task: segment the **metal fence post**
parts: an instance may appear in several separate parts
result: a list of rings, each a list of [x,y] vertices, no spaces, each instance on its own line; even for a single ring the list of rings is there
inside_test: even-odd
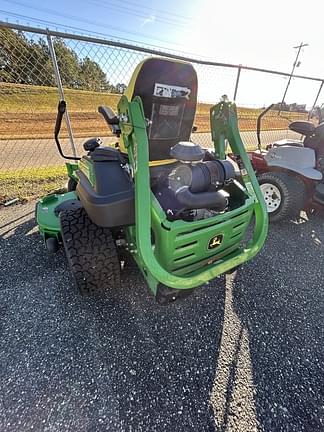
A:
[[[60,75],[59,68],[57,62],[55,51],[50,33],[47,30],[47,38],[49,49],[50,54],[52,61],[54,70],[55,78],[57,86],[60,99],[61,100],[65,100],[63,88]],[[68,112],[66,109],[65,116],[65,120],[67,129],[72,150],[73,156],[75,157],[77,156],[74,141],[73,133],[69,116]]]
[[[241,65],[239,65],[238,68],[236,80],[234,93],[233,100],[236,101],[237,94],[238,90],[239,83],[241,71]]]

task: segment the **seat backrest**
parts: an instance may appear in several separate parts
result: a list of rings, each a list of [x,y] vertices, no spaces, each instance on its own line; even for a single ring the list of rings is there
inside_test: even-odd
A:
[[[136,96],[140,96],[143,104],[145,117],[150,121],[147,132],[149,141],[149,151],[150,161],[160,161],[160,163],[166,162],[171,159],[170,152],[171,147],[180,141],[189,141],[194,120],[197,102],[197,76],[193,66],[189,63],[161,58],[149,58],[138,65],[134,72],[125,94],[130,101]]]

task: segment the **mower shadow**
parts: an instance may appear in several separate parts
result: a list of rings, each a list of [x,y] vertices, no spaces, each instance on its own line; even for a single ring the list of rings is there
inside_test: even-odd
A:
[[[302,219],[297,223],[290,222],[271,226],[267,243],[261,254],[238,271],[232,282],[233,308],[248,339],[246,348],[250,364],[250,376],[253,387],[255,423],[261,431],[323,431],[324,417],[324,385],[323,380],[324,334],[323,326],[324,318],[324,273],[323,269],[324,257],[324,225],[320,219],[309,221]],[[235,408],[232,391],[227,401],[228,410]],[[231,382],[235,387],[235,376]]]
[[[3,312],[1,322],[6,329],[8,319],[13,327],[12,333],[3,335],[12,370],[19,370],[22,375],[17,393],[25,389],[31,401],[21,408],[24,424],[38,428],[42,419],[50,417],[46,426],[50,429],[60,426],[61,414],[55,404],[64,397],[69,400],[64,416],[66,430],[86,430],[109,430],[210,431],[215,430],[213,415],[209,402],[214,376],[223,324],[225,289],[224,277],[219,278],[207,287],[200,288],[189,297],[177,303],[164,307],[156,303],[135,265],[126,266],[122,279],[122,289],[108,301],[83,298],[76,291],[70,277],[63,250],[54,255],[48,254],[35,227],[35,222],[31,215],[24,214],[23,218],[13,216],[9,223],[3,224],[0,234],[0,247],[2,256],[6,258],[5,272],[1,276]],[[9,391],[3,390],[6,406],[15,409],[14,390],[11,386]],[[28,366],[21,363],[21,352],[23,345],[30,355]],[[33,376],[33,391],[26,382],[29,374]],[[36,400],[49,400],[44,406],[35,405]],[[18,327],[22,337],[17,339],[15,332]],[[44,389],[44,375],[48,383]]]

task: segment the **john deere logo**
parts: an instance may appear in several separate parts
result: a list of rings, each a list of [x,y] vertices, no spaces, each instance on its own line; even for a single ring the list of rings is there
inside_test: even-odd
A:
[[[221,234],[215,236],[210,239],[208,245],[208,249],[213,249],[217,247],[221,244],[223,237],[223,235]]]

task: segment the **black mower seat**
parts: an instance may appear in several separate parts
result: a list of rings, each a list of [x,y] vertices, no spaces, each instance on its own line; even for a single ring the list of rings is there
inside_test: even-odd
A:
[[[305,121],[297,121],[291,123],[289,127],[292,130],[298,133],[305,135],[302,145],[307,148],[310,148],[314,150],[316,154],[316,159],[322,158],[324,155],[324,122],[323,122],[316,126],[313,125],[313,123]],[[297,144],[292,144],[286,143],[289,145],[295,145]],[[295,140],[291,140],[291,141],[299,142]]]
[[[297,133],[299,133],[303,135],[308,136],[313,134],[315,130],[315,127],[313,123],[308,121],[295,121],[289,124],[289,129]]]
[[[285,139],[281,139],[283,140],[279,140],[273,143],[273,147],[291,146],[296,147],[302,147],[304,146],[302,141],[301,140]]]
[[[137,96],[141,98],[143,105],[145,117],[149,120],[149,124],[148,129],[150,166],[166,164],[174,161],[170,155],[170,149],[180,141],[189,141],[192,130],[195,115],[197,100],[197,75],[192,65],[179,61],[160,58],[149,58],[138,65],[131,79],[125,94],[130,101]],[[121,151],[124,151],[123,142],[120,142]]]
[[[315,127],[314,131],[314,135],[318,136],[322,138],[324,137],[324,122],[321,123]]]

